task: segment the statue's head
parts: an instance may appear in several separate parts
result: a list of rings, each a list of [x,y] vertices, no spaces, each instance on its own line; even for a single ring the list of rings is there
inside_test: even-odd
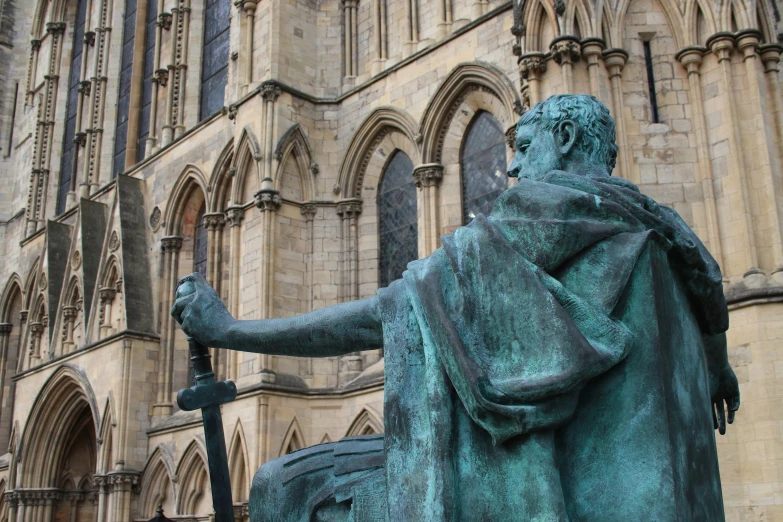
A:
[[[593,96],[585,95],[555,95],[537,104],[520,118],[516,130],[515,156],[509,169],[509,176],[539,179],[552,170],[561,170],[593,177],[610,176],[616,162],[617,148],[615,141],[615,124],[606,106]]]

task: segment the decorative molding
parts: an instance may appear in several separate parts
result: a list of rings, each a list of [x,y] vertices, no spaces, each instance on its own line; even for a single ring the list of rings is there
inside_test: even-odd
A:
[[[337,205],[336,212],[342,219],[359,217],[358,216],[362,211],[362,203],[363,203],[361,199],[354,199],[350,200],[346,200],[338,203]]]
[[[554,60],[558,65],[569,64],[579,61],[581,57],[581,46],[576,38],[572,36],[561,36],[561,37],[554,39],[550,45],[550,51]]]
[[[150,215],[149,220],[149,225],[153,231],[157,231],[161,224],[162,213],[159,207],[155,206]]]
[[[178,252],[181,250],[183,239],[181,236],[168,236],[161,238],[161,245],[164,252]]]
[[[239,226],[244,219],[245,211],[244,207],[234,206],[226,209],[225,214],[225,219],[231,228],[232,227]]]
[[[281,93],[280,87],[274,84],[263,84],[260,93],[264,100],[274,102],[277,100]]]
[[[301,215],[305,217],[306,221],[313,221],[317,212],[317,206],[313,203],[304,203],[300,208]]]
[[[225,214],[222,212],[218,212],[214,213],[208,213],[203,216],[203,221],[205,228],[210,231],[214,231],[220,229],[222,229],[225,223]]]
[[[413,174],[416,184],[418,188],[437,186],[442,182],[444,165],[438,164],[426,164],[418,166],[414,169]]]
[[[256,207],[263,211],[276,211],[280,208],[282,201],[278,191],[271,189],[261,189],[254,196]]]
[[[75,250],[72,255],[71,258],[71,265],[73,270],[76,270],[81,266],[82,262],[82,257],[79,251],[80,250]]]

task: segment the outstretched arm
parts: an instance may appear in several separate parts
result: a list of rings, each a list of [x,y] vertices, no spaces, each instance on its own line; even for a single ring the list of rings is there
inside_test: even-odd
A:
[[[207,346],[259,353],[307,357],[319,357],[336,356],[358,351],[381,348],[383,344],[382,328],[377,309],[377,299],[373,298],[334,305],[320,310],[289,318],[239,321],[231,316],[214,290],[196,273],[181,279],[177,291],[177,299],[171,311],[172,316],[180,323],[184,332],[194,339]]]

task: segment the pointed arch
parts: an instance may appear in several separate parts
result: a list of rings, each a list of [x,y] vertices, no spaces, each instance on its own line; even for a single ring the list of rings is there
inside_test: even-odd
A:
[[[294,451],[307,447],[303,433],[297,417],[295,415],[294,417],[289,425],[278,453],[278,457],[291,453]]]
[[[22,281],[18,274],[14,272],[9,277],[0,296],[0,323],[11,323],[15,321],[12,316],[13,312],[11,308],[16,301],[23,302],[24,297]]]
[[[221,212],[229,205],[232,191],[231,187],[235,178],[234,173],[231,169],[234,153],[234,143],[233,138],[228,142],[219,155],[209,180],[208,189],[213,195],[209,212]]]
[[[189,445],[183,454],[178,465],[176,474],[181,480],[177,500],[177,514],[201,514],[199,509],[202,499],[210,499],[206,452],[200,440],[196,438]]]
[[[23,288],[24,290],[25,300],[24,309],[31,310],[32,308],[34,296],[37,295],[35,291],[40,262],[40,256],[33,261],[27,274]]]
[[[534,0],[526,2],[523,15],[527,29],[525,39],[527,44],[525,52],[548,52],[548,42],[541,42],[544,21],[548,21],[554,30],[554,37],[560,36],[560,30],[556,14],[553,7],[553,3],[539,0]]]
[[[410,145],[406,151],[415,165],[420,163],[420,154],[417,145],[417,126],[414,120],[404,111],[395,107],[384,106],[375,109],[361,124],[352,139],[340,168],[338,178],[338,185],[343,198],[360,197],[367,167],[379,143],[390,133],[400,133]]]
[[[685,40],[690,45],[704,45],[705,41],[700,41],[699,20],[700,16],[702,17],[707,26],[707,32],[709,36],[716,33],[717,29],[711,7],[705,0],[687,0],[685,8],[684,20],[686,31]]]
[[[672,0],[656,0],[660,6],[665,16],[674,40],[676,49],[680,49],[686,45],[684,41],[684,30],[687,30],[679,8]],[[622,33],[624,26],[624,19],[630,4],[632,0],[619,0],[615,22],[613,26],[615,34],[613,35],[615,42],[621,43],[623,37]]]
[[[593,35],[592,17],[590,13],[591,9],[590,4],[581,0],[575,0],[566,4],[567,6],[565,16],[565,25],[564,34],[571,34],[583,39]],[[580,31],[577,35],[576,28],[578,27]]]
[[[24,487],[59,487],[57,474],[62,465],[65,452],[82,420],[86,418],[93,436],[99,432],[98,410],[94,394],[87,378],[80,369],[66,363],[50,376],[34,401],[25,425],[22,444],[24,456],[20,484]]]
[[[480,62],[472,62],[458,65],[441,84],[425,110],[421,126],[422,142],[422,163],[442,164],[443,144],[451,121],[458,108],[471,91],[478,90],[486,92],[500,101],[502,108],[502,114],[494,114],[503,125],[504,129],[510,127],[515,121],[515,114],[521,104],[511,81],[499,70],[492,65]]]
[[[312,177],[318,171],[318,167],[313,160],[312,150],[306,137],[300,125],[296,123],[281,137],[274,152],[274,156],[277,161],[277,167],[274,179],[275,190],[281,191],[283,185],[286,165],[292,160],[296,165],[301,185],[301,201],[315,200],[315,190]]]
[[[332,442],[332,440],[329,434],[327,433],[325,433],[321,438],[319,444],[324,444]]]
[[[720,31],[732,32],[746,28],[751,27],[747,17],[747,13],[741,0],[722,0],[719,9],[719,17]],[[732,28],[732,16],[734,16],[737,25],[736,29]]]
[[[229,468],[231,480],[232,497],[234,502],[239,502],[248,500],[249,488],[248,462],[247,447],[246,439],[241,421],[242,420],[238,419],[232,436],[230,442],[228,454],[229,456]]]
[[[353,436],[373,434],[380,434],[384,432],[383,425],[378,414],[368,406],[366,406],[356,416],[346,432],[346,436]]]
[[[756,0],[756,5],[755,9],[757,29],[762,33],[762,43],[776,43],[774,16],[772,12],[770,12],[770,6],[768,2],[764,0]]]
[[[166,445],[160,444],[154,448],[146,462],[142,473],[140,498],[139,503],[140,513],[144,518],[153,516],[158,505],[162,503],[166,512],[173,513],[175,509],[175,496],[174,485],[177,481],[171,452]]]
[[[100,452],[98,466],[98,472],[103,473],[107,473],[113,468],[112,457],[115,453],[113,445],[114,439],[113,432],[116,425],[113,394],[110,389],[106,401],[99,431],[99,437],[98,441],[100,448]]]
[[[165,214],[166,235],[174,235],[179,233],[181,229],[183,209],[193,194],[195,190],[199,189],[206,201],[208,194],[206,176],[200,168],[189,163],[183,170],[175,183],[168,201]]]
[[[260,174],[261,176],[260,164],[262,157],[262,153],[258,138],[252,129],[249,125],[245,125],[241,132],[233,154],[231,167],[234,173],[234,180],[232,188],[232,203],[239,204],[245,203],[243,196],[250,177],[254,177],[250,182],[254,185],[260,187]]]

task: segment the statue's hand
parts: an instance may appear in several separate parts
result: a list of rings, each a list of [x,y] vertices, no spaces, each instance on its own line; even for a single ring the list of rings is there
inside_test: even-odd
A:
[[[732,424],[734,420],[736,411],[740,408],[740,392],[737,378],[734,372],[727,362],[719,368],[709,367],[709,373],[710,387],[712,403],[712,412],[714,428],[719,430],[720,435],[724,435],[726,431],[727,410],[728,412],[728,423]]]
[[[176,300],[171,310],[172,317],[179,323],[186,334],[205,346],[216,347],[225,347],[226,333],[231,324],[235,321],[228,311],[216,292],[204,279],[199,273],[194,273],[180,279],[176,293]]]

